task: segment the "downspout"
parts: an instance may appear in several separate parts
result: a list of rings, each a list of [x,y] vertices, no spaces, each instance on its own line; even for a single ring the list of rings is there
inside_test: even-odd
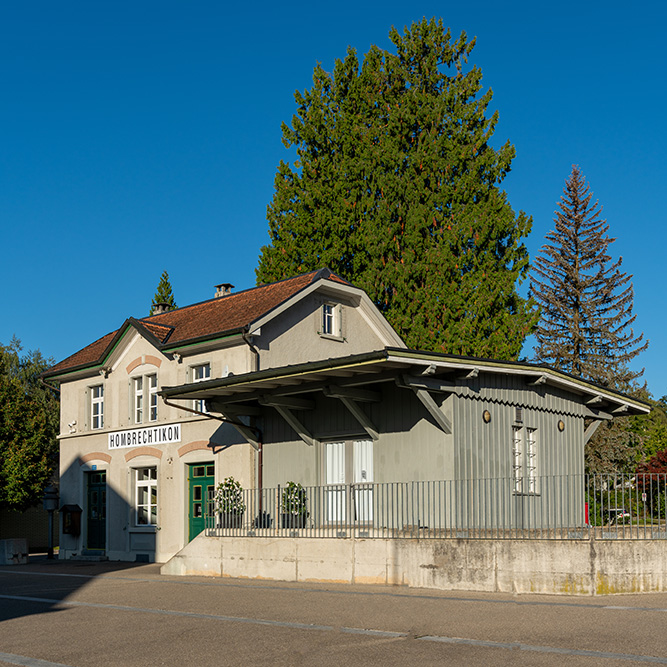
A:
[[[259,492],[259,515],[262,516],[263,508],[263,443],[261,439],[259,439],[257,461],[257,484]],[[249,326],[245,326],[241,333],[242,338],[249,348],[253,358],[251,372],[255,372],[260,370],[260,358],[259,351],[249,339],[248,337],[249,331]]]
[[[241,332],[241,336],[250,349],[254,359],[253,367],[250,370],[250,372],[255,372],[260,370],[259,355],[259,351],[249,339],[248,336],[249,332],[249,328],[247,325]]]

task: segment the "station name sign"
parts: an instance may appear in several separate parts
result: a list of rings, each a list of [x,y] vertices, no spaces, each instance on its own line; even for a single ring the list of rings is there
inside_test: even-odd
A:
[[[157,445],[175,443],[181,442],[181,424],[171,424],[173,425],[149,427],[109,433],[108,438],[108,447],[110,450],[124,448],[149,445]]]

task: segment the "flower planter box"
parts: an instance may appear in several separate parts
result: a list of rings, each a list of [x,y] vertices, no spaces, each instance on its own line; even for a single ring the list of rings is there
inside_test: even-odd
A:
[[[282,526],[284,528],[303,528],[306,526],[306,522],[307,516],[304,514],[281,514]]]
[[[218,516],[218,528],[241,528],[243,521],[243,513],[220,513]]]

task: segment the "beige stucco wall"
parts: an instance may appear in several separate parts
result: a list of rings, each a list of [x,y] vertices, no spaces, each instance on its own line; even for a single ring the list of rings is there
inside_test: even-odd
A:
[[[260,351],[261,365],[263,369],[322,359],[340,357],[384,348],[385,344],[373,329],[359,305],[354,305],[351,301],[325,297],[313,292],[262,327],[260,336],[253,336],[254,343]],[[320,335],[321,327],[321,306],[324,302],[331,303],[341,303],[342,337],[331,337]]]
[[[255,451],[231,426],[158,402],[158,421],[149,423],[147,392],[144,401],[144,424],[135,424],[133,406],[133,378],[157,373],[159,388],[192,382],[192,367],[204,363],[211,365],[211,379],[246,373],[255,369],[255,357],[240,335],[178,350],[180,357],[162,353],[130,326],[105,363],[105,367],[63,376],[61,386],[61,504],[79,505],[84,510],[81,537],[61,536],[61,558],[81,554],[86,544],[86,502],[85,473],[94,469],[107,472],[107,556],[113,559],[134,560],[136,554],[148,554],[162,562],[184,547],[188,540],[187,473],[189,463],[215,462],[216,483],[232,475],[246,488],[257,487],[257,456]],[[385,343],[361,307],[348,299],[342,304],[342,336],[338,339],[320,335],[321,304],[337,300],[311,293],[262,326],[261,331],[252,337],[259,352],[261,369],[348,355],[382,348]],[[155,465],[158,477],[159,525],[157,529],[134,526],[133,468]],[[107,435],[111,432],[180,423],[182,430],[180,443],[158,445],[137,457],[138,448],[109,449]],[[300,440],[287,447],[293,452],[284,459],[290,467],[297,460],[304,465],[303,476],[310,483],[317,483],[319,472],[318,451],[302,457]],[[91,429],[90,388],[101,384],[104,388],[104,428],[96,430]],[[182,402],[184,406],[192,407],[192,402]],[[283,476],[295,478],[285,471]]]
[[[231,426],[158,402],[158,421],[148,422],[148,405],[145,397],[143,424],[134,423],[132,386],[133,378],[157,373],[159,387],[183,384],[191,380],[191,366],[210,362],[212,379],[228,372],[237,374],[249,371],[251,357],[248,347],[242,342],[216,350],[183,356],[179,361],[159,351],[131,328],[113,355],[108,372],[63,382],[61,386],[61,427],[60,446],[61,504],[75,504],[83,508],[82,535],[76,538],[64,534],[61,539],[61,558],[83,552],[87,541],[85,516],[86,504],[85,473],[94,469],[107,472],[107,519],[106,554],[110,559],[133,560],[138,552],[162,562],[181,549],[188,540],[187,503],[187,473],[189,464],[207,462],[215,463],[216,483],[231,475],[248,488],[256,484],[254,451]],[[158,479],[158,528],[134,526],[134,490],[133,469],[145,466],[156,466]],[[181,442],[150,447],[132,447],[109,450],[108,433],[132,429],[181,424]],[[89,388],[100,384],[104,385],[104,429],[91,429]]]

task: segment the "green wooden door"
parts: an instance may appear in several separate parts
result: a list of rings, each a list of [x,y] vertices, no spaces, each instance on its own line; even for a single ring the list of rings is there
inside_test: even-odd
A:
[[[87,472],[87,548],[91,550],[104,550],[106,546],[106,471],[101,471],[97,472]]]
[[[189,542],[204,530],[208,519],[209,527],[213,527],[213,500],[215,493],[214,464],[210,463],[189,464],[188,475],[188,512]]]

